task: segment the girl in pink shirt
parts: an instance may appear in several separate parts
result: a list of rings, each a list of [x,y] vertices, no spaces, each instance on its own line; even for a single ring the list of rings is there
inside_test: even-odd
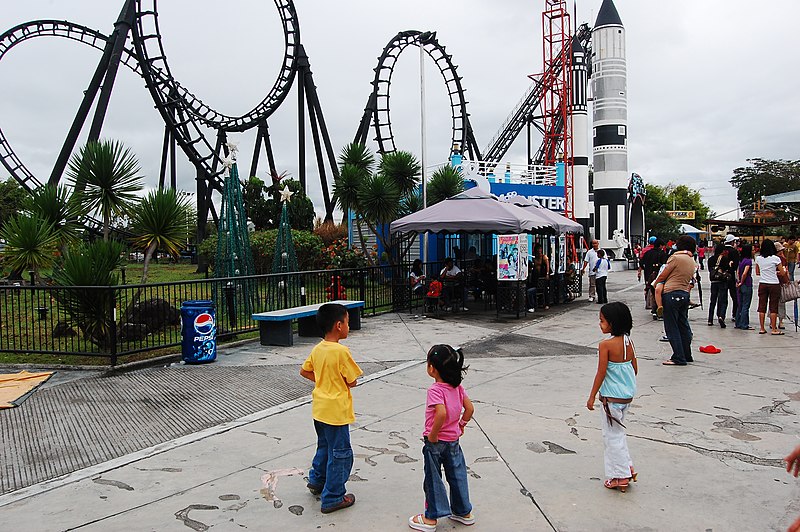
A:
[[[473,414],[475,408],[460,383],[466,370],[463,352],[443,343],[432,347],[427,354],[427,372],[435,381],[427,392],[423,451],[425,476],[423,485],[426,501],[424,514],[418,514],[409,518],[409,528],[422,531],[435,531],[438,518],[446,517],[466,525],[472,525],[475,521],[469,497],[467,479],[467,468],[459,442],[465,426]],[[442,478],[442,467],[450,489],[450,500]]]

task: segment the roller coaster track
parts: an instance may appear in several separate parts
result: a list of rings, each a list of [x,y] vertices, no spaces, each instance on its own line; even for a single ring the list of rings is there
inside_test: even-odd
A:
[[[389,106],[391,81],[396,63],[401,53],[409,46],[422,46],[424,51],[435,63],[444,79],[450,102],[452,122],[452,145],[458,145],[476,159],[481,159],[466,109],[467,102],[464,97],[464,90],[457,72],[457,67],[452,61],[452,57],[438,41],[434,33],[411,30],[398,33],[385,47],[378,61],[372,85],[373,89],[368,99],[364,114],[353,142],[365,144],[371,124],[375,131],[375,138],[381,154],[396,151]]]
[[[548,77],[554,77],[560,73],[563,62],[555,61],[553,65],[553,71],[538,78],[529,88],[518,104],[512,111],[497,133],[484,151],[483,160],[489,162],[499,162],[519,135],[540,104],[544,95],[544,80]],[[591,36],[591,30],[588,25],[584,24],[577,29],[576,36],[583,46],[588,49]],[[539,160],[546,147],[541,146],[535,160]]]

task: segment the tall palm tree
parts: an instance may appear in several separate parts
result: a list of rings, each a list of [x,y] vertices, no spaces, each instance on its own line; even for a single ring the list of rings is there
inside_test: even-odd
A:
[[[420,182],[421,165],[414,155],[406,151],[398,151],[384,154],[381,158],[380,165],[380,172],[391,179],[399,189],[401,196],[407,196],[414,193],[417,189]]]
[[[58,246],[62,255],[66,256],[70,246],[78,243],[81,236],[81,227],[79,220],[88,213],[83,205],[69,191],[67,187],[48,184],[34,190],[26,201],[26,211],[39,217],[52,226],[58,240]]]
[[[128,213],[130,206],[137,198],[136,193],[142,190],[143,177],[139,175],[140,167],[135,155],[118,140],[89,141],[69,162],[68,177],[78,196],[90,212],[96,211],[102,216],[104,240],[108,241],[112,216]]]
[[[50,267],[55,263],[58,239],[52,225],[36,215],[17,214],[6,221],[0,230],[0,238],[6,241],[6,245],[2,253],[2,257],[12,270],[32,270],[37,284],[39,280],[39,270]]]
[[[151,192],[139,203],[132,216],[132,230],[135,236],[131,239],[134,246],[144,251],[144,263],[141,284],[146,284],[149,269],[149,265],[153,255],[157,250],[162,249],[177,258],[180,254],[180,248],[187,234],[187,221],[186,212],[189,207],[186,198],[178,196],[175,190],[169,189],[158,189]]]
[[[375,162],[374,155],[363,144],[351,143],[344,147],[339,157],[340,175],[334,182],[334,198],[347,217],[348,211],[353,211],[358,216],[362,213],[358,197],[359,188],[372,176]],[[360,222],[356,226],[359,237],[359,243],[363,254],[371,265],[373,264],[371,255],[367,253],[365,239]]]

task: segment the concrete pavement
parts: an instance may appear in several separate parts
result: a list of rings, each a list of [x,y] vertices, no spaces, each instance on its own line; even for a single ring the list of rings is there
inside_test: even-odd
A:
[[[470,368],[464,384],[477,409],[462,442],[470,472],[470,490],[478,523],[471,530],[784,530],[800,513],[800,483],[784,471],[781,458],[800,442],[800,337],[791,325],[782,338],[708,326],[702,308],[691,311],[696,363],[686,367],[663,367],[660,362],[669,356],[669,344],[657,341],[663,324],[650,320],[632,272],[618,272],[609,278],[610,299],[629,302],[635,315],[634,339],[640,361],[639,391],[628,421],[629,446],[640,477],[625,494],[604,489],[599,410],[590,413],[584,406],[596,367],[596,345],[602,337],[597,324],[598,305],[584,302],[539,313],[530,319],[498,320],[472,311],[435,320],[393,314],[370,319],[346,341],[358,362],[376,364],[373,373],[353,390],[358,421],[351,429],[356,462],[348,487],[358,498],[355,507],[327,515],[319,513],[319,502],[306,491],[303,477],[314,451],[314,435],[307,394],[243,417],[0,496],[0,530],[291,530],[408,530],[406,518],[423,510],[421,436],[426,389],[431,382],[423,365],[424,351],[433,343],[463,344]],[[252,343],[222,354],[215,365],[222,368],[257,366],[298,367],[312,345],[305,341],[290,348],[264,348]],[[704,355],[695,350],[710,342],[723,349],[719,355]],[[464,526],[443,519],[438,530],[457,530]],[[237,389],[230,389],[230,401],[237,401]]]

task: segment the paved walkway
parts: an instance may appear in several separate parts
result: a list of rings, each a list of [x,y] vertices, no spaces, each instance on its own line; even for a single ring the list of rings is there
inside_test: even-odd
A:
[[[691,311],[696,346],[713,343],[723,350],[720,355],[695,354],[695,364],[682,368],[660,366],[669,353],[668,344],[656,341],[662,324],[649,319],[632,272],[619,272],[609,278],[610,297],[631,303],[636,321],[634,335],[640,360],[639,392],[628,423],[630,448],[641,477],[625,495],[604,489],[599,411],[588,412],[584,405],[596,367],[595,347],[602,336],[596,323],[599,306],[584,302],[519,320],[499,320],[471,312],[434,320],[394,314],[369,319],[345,342],[370,374],[354,391],[357,419],[351,436],[357,460],[348,487],[359,499],[353,508],[325,516],[301,480],[315,448],[307,386],[295,372],[312,344],[304,341],[291,348],[263,348],[253,343],[222,353],[218,362],[210,366],[154,368],[110,378],[111,386],[95,376],[54,385],[36,393],[18,409],[0,413],[0,421],[16,415],[14,423],[3,426],[3,478],[30,479],[0,496],[0,530],[243,530],[317,530],[407,530],[406,517],[422,510],[420,437],[428,378],[421,362],[428,346],[438,341],[464,345],[470,368],[465,384],[477,408],[462,443],[470,470],[470,489],[478,521],[472,530],[782,530],[800,513],[800,483],[784,472],[780,459],[800,441],[800,348],[800,336],[791,328],[782,338],[707,326],[702,309]],[[52,434],[48,452],[8,464],[10,435],[22,432],[35,439],[45,430],[47,417],[34,407],[49,394],[73,398],[66,402],[49,398],[50,413],[66,420],[64,430]],[[85,422],[123,441],[142,441],[103,460],[99,439],[70,447],[74,428]],[[58,463],[74,452],[97,456],[59,479],[37,473],[42,463]],[[85,420],[94,392],[116,389],[114,418]],[[439,530],[462,528],[443,519]]]

